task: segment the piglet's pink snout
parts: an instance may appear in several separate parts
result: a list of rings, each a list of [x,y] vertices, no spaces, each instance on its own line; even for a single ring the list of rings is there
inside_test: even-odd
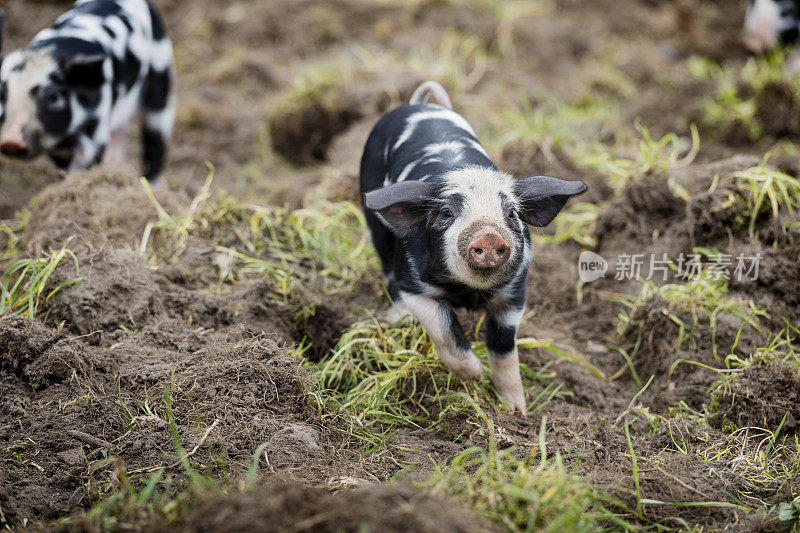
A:
[[[27,144],[24,139],[23,128],[25,124],[23,120],[14,120],[7,127],[0,137],[0,152],[1,152],[7,155],[14,155],[27,151]]]
[[[468,257],[468,262],[471,267],[479,269],[488,269],[497,268],[505,264],[508,260],[510,256],[510,247],[497,231],[490,227],[483,227],[478,230],[469,246]]]
[[[746,26],[742,39],[745,47],[752,52],[758,53],[767,51],[773,48],[777,42],[777,32],[775,25],[766,20],[760,20]]]

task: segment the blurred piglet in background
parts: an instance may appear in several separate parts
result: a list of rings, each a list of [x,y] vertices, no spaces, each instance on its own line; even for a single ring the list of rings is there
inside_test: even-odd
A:
[[[780,44],[794,44],[800,34],[800,0],[749,0],[742,39],[748,50],[757,53],[767,52]],[[800,52],[795,51],[788,59],[786,65],[788,70],[793,73],[800,73]]]
[[[27,47],[4,56],[0,68],[0,152],[8,156],[30,159],[46,153],[59,168],[70,170],[87,169],[107,158],[116,165],[124,158],[125,136],[128,124],[137,114],[142,116],[143,174],[151,181],[156,181],[162,168],[175,114],[173,51],[160,17],[146,0],[79,0],[72,9],[59,17],[53,26],[38,33]]]

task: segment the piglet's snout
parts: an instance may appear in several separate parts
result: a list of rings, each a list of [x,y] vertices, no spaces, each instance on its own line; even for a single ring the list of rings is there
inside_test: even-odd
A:
[[[22,155],[27,151],[28,147],[23,134],[23,127],[24,121],[20,120],[12,121],[0,137],[0,152],[7,155]]]
[[[771,0],[756,0],[753,4],[748,12],[745,22],[742,40],[746,48],[751,51],[757,53],[766,51],[772,48],[776,45],[779,31],[778,27],[780,22],[781,15],[777,3]]]
[[[742,38],[743,43],[749,51],[757,53],[764,52],[774,47],[776,43],[775,33],[773,29],[761,27],[763,28],[756,28],[745,32]]]
[[[483,227],[476,232],[469,246],[468,255],[468,262],[471,267],[479,269],[490,269],[497,268],[505,264],[508,260],[510,256],[510,247],[497,231],[490,227]]]

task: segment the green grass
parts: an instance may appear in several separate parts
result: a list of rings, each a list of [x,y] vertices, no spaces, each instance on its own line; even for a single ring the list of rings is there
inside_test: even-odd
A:
[[[340,97],[345,87],[345,81],[348,75],[341,66],[327,63],[323,63],[307,67],[293,79],[289,87],[274,106],[271,121],[279,121],[288,115],[304,109],[312,102],[325,106],[331,105]]]
[[[305,277],[322,278],[327,292],[339,292],[352,289],[369,274],[379,271],[377,259],[369,243],[369,237],[363,213],[360,207],[348,201],[336,202],[319,200],[305,208],[289,211],[280,209],[254,208],[250,221],[250,228],[256,252],[262,251],[276,258],[280,267],[294,272],[305,271]],[[250,262],[249,267],[258,269],[257,264]]]
[[[705,268],[699,275],[690,275],[686,281],[658,285],[652,281],[641,280],[641,288],[639,294],[604,293],[607,298],[624,306],[616,318],[617,336],[620,342],[634,342],[632,353],[619,349],[638,384],[633,364],[645,333],[651,329],[660,317],[666,316],[674,327],[674,339],[672,349],[677,352],[685,342],[693,340],[700,325],[710,326],[714,356],[718,355],[717,334],[717,324],[720,316],[725,314],[738,318],[744,324],[759,331],[758,318],[767,316],[766,310],[755,305],[752,301],[728,296],[728,285],[725,279],[717,277]]]
[[[364,217],[360,208],[351,202],[334,202],[319,200],[308,207],[296,210],[248,206],[243,214],[249,223],[249,234],[239,234],[244,245],[237,248],[218,246],[216,251],[229,259],[231,272],[239,276],[258,275],[265,276],[273,283],[273,291],[285,302],[301,284],[315,286],[328,295],[352,291],[358,284],[375,277],[379,271],[377,258],[369,245],[369,238]]]
[[[220,272],[220,281],[235,281],[240,277],[253,275],[264,276],[272,282],[274,291],[283,302],[301,285],[313,284],[327,294],[347,292],[379,272],[377,257],[372,250],[364,216],[360,207],[348,201],[335,202],[320,199],[301,209],[291,210],[278,207],[265,207],[237,202],[222,193],[210,194],[215,169],[209,165],[209,173],[204,185],[184,212],[171,215],[160,205],[146,182],[141,182],[157,213],[157,219],[147,225],[140,244],[140,254],[152,263],[174,262],[178,260],[193,240],[217,244],[215,262]]]
[[[78,259],[71,250],[64,248],[57,251],[52,251],[44,257],[21,259],[12,264],[5,273],[0,291],[0,316],[19,315],[34,317],[45,307],[52,296],[64,287],[77,283],[83,280],[79,275]],[[54,287],[49,282],[54,272],[65,259],[71,259],[74,265],[76,277],[63,282]]]
[[[541,151],[545,161],[559,167],[555,151],[560,151],[578,168],[592,171],[607,178],[618,195],[632,181],[652,172],[663,172],[691,164],[699,150],[699,135],[695,126],[691,126],[688,141],[671,132],[656,138],[647,127],[637,121],[631,129],[620,122],[619,103],[612,99],[586,98],[570,105],[556,98],[546,98],[535,104],[524,98],[522,109],[512,106],[499,110],[494,128],[501,133],[496,146],[488,144],[494,152],[510,144],[518,144],[524,152],[533,153],[537,150]]]
[[[763,126],[759,121],[757,115],[757,95],[769,85],[785,82],[788,86],[795,86],[796,80],[785,67],[788,49],[778,48],[767,54],[749,58],[743,66],[737,65],[720,64],[709,58],[697,56],[690,57],[687,63],[688,70],[695,79],[710,83],[713,87],[709,96],[702,97],[698,103],[702,124],[718,130],[722,129],[739,128],[752,140],[758,140],[764,135]]]
[[[532,156],[540,151],[545,162],[555,168],[561,167],[557,152],[563,153],[577,169],[591,172],[606,178],[614,190],[614,196],[620,195],[631,182],[651,173],[663,174],[673,169],[686,167],[692,163],[699,152],[700,142],[697,127],[691,125],[688,139],[671,132],[660,137],[656,136],[643,124],[636,122],[633,128],[627,128],[620,123],[618,104],[614,100],[589,98],[570,104],[554,98],[546,98],[535,105],[524,98],[522,109],[512,106],[503,108],[498,112],[492,128],[498,132],[497,141],[488,144],[490,151],[501,152],[511,146],[513,150]],[[595,224],[602,206],[583,201],[570,206],[559,214],[548,233],[534,236],[537,241],[559,243],[572,240],[583,246],[590,248],[596,245]],[[685,195],[678,184],[671,181],[669,186],[679,195]]]
[[[597,245],[597,237],[595,233],[596,221],[601,209],[599,205],[589,202],[574,203],[562,210],[550,226],[550,230],[547,234],[536,232],[531,234],[533,241],[541,243],[561,243],[572,240],[585,247],[592,248]]]
[[[513,447],[500,449],[496,440],[494,424],[474,400],[465,395],[465,399],[485,426],[489,441],[487,448],[471,447],[456,456],[444,465],[439,465],[435,473],[418,485],[436,494],[463,502],[479,513],[502,525],[507,531],[578,532],[597,531],[612,526],[621,530],[632,530],[636,527],[614,514],[624,509],[624,505],[568,471],[564,466],[559,454],[548,458],[546,436],[547,417],[542,417],[538,444],[525,454]]]
[[[800,217],[800,181],[796,178],[768,166],[766,157],[759,165],[745,170],[732,173],[731,176],[736,182],[738,196],[744,201],[745,206],[744,215],[749,215],[748,230],[752,237],[755,233],[755,228],[758,218],[766,212],[777,220],[785,213],[792,221],[784,225],[783,230],[787,230],[789,224],[797,222]]]
[[[190,234],[208,225],[208,216],[214,209],[208,202],[211,195],[210,190],[214,175],[214,167],[208,162],[209,172],[204,184],[185,212],[171,215],[164,209],[155,197],[146,178],[141,178],[140,182],[157,213],[157,220],[147,224],[140,243],[139,253],[152,263],[177,261],[186,249],[188,244]]]

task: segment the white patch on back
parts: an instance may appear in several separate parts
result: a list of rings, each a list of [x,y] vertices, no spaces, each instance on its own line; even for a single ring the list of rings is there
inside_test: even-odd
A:
[[[396,182],[402,182],[407,178],[409,174],[416,166],[419,162],[419,160],[410,163],[406,165],[397,178]]]
[[[426,120],[444,120],[449,122],[456,127],[464,130],[474,136],[475,134],[468,122],[458,114],[448,109],[442,108],[443,109],[421,111],[410,115],[406,120],[406,126],[402,133],[391,149],[396,150],[411,137],[419,123]]]

